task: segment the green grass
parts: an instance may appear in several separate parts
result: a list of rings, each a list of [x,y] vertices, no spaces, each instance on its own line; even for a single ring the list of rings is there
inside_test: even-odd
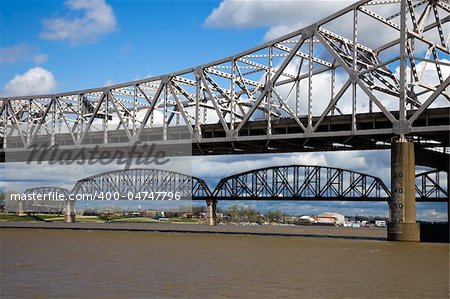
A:
[[[64,221],[64,216],[60,215],[38,214],[31,215],[19,216],[14,213],[3,213],[1,214],[0,215],[0,221],[8,222],[22,222],[35,221],[33,222],[40,221]]]
[[[7,222],[18,222],[35,221],[39,221],[39,219],[37,219],[28,215],[23,216],[19,216],[15,214],[0,214],[0,221]]]
[[[156,223],[163,222],[155,219],[147,217],[139,217],[117,216],[104,216],[100,217],[96,216],[88,216],[76,215],[76,222],[105,223],[103,222],[114,223]],[[2,213],[0,216],[0,221],[7,222],[7,221],[12,222],[44,221],[48,221],[52,222],[55,221],[61,222],[65,220],[65,216],[61,215],[38,214],[31,216],[28,215],[24,216],[19,216],[15,214],[11,213]],[[202,219],[182,218],[171,218],[164,222],[171,223],[200,223],[205,221]]]

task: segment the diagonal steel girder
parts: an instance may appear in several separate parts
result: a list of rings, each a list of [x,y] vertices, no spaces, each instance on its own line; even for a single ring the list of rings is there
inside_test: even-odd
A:
[[[405,134],[437,129],[419,125],[416,120],[427,111],[436,107],[450,107],[449,103],[439,99],[450,99],[448,72],[450,33],[447,29],[450,18],[449,4],[441,0],[359,1],[311,25],[230,57],[170,74],[106,87],[38,96],[13,96],[1,98],[0,131],[4,151],[10,143],[19,148],[25,148],[47,137],[53,144],[65,138],[77,146],[90,141],[85,138],[89,133],[103,134],[104,143],[109,143],[108,131],[122,130],[128,141],[140,141],[143,131],[155,127],[163,127],[166,133],[169,126],[185,126],[191,134],[199,133],[194,142],[202,142],[210,137],[202,134],[203,126],[219,123],[227,139],[237,140],[244,137],[243,130],[255,120],[265,119],[267,140],[271,139],[273,123],[286,118],[294,120],[304,138],[315,138],[323,122],[337,110],[352,115],[351,129],[341,133],[364,135],[356,120],[363,100],[368,101],[368,113],[374,109],[381,111],[391,123],[390,134]],[[365,44],[367,32],[363,30],[366,21],[374,31],[388,29],[394,32],[391,39],[375,45]],[[353,31],[350,36],[334,32],[333,24],[351,16]],[[330,85],[330,94],[323,99],[323,88]],[[427,82],[431,72],[438,80]],[[307,118],[307,123],[300,122],[301,117]],[[355,95],[361,92],[367,99]],[[352,99],[348,100],[347,93],[352,93]],[[336,77],[345,83],[338,84]],[[405,75],[411,70],[412,76]]]

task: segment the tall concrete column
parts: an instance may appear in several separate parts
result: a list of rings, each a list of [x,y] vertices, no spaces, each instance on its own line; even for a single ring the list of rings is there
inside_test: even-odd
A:
[[[415,200],[415,170],[414,143],[401,139],[392,144],[391,153],[391,197],[389,205],[390,211],[390,222],[388,226],[388,240],[393,241],[420,241],[420,225],[416,223]]]
[[[74,201],[68,200],[66,200],[65,205],[65,222],[68,223],[74,223],[76,219],[74,205]]]
[[[19,200],[18,203],[17,215],[20,216],[24,216],[26,215],[24,211],[24,205],[23,201]]]
[[[217,200],[212,199],[208,199],[206,200],[207,206],[207,225],[212,226],[217,225],[217,216],[216,212],[217,206]]]

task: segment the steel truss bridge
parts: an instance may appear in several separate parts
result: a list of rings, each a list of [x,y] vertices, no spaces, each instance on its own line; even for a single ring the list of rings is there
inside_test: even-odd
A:
[[[54,199],[59,199],[57,200],[50,200],[48,196],[47,199],[43,198],[39,200],[32,200],[22,201],[20,209],[21,209],[20,213],[42,213],[40,212],[49,213],[60,213],[64,211],[65,204],[64,200],[68,198],[70,191],[64,188],[55,187],[47,186],[40,187],[30,188],[24,191],[24,195],[40,195],[44,196],[55,195]],[[60,198],[56,198],[59,194]]]
[[[251,199],[264,200],[312,200],[316,199],[321,200],[351,200],[368,201],[379,200],[388,198],[390,194],[389,190],[379,178],[365,174],[336,168],[315,166],[290,165],[292,166],[271,167],[253,170],[237,174],[221,179],[214,191],[213,196],[219,200]]]
[[[66,197],[67,197],[70,192],[70,191],[64,188],[55,187],[49,186],[40,186],[42,187],[37,187],[26,189],[24,192],[25,195],[32,194],[43,194],[56,193],[61,194]]]
[[[391,194],[389,189],[380,178],[362,173],[336,168],[321,166],[292,165],[263,168],[244,172],[227,177],[221,179],[212,192],[204,180],[198,178],[172,171],[153,169],[134,169],[106,172],[78,180],[71,192],[60,188],[46,187],[27,189],[26,193],[32,192],[46,194],[50,192],[57,192],[63,194],[98,194],[107,192],[121,194],[126,201],[128,193],[135,194],[142,192],[179,192],[181,199],[204,200],[277,200],[336,201],[389,201]],[[447,175],[444,171],[430,171],[416,175],[416,202],[449,202]]]
[[[433,199],[447,198],[448,205],[450,203],[448,189],[449,182],[448,173],[443,171],[435,170],[431,170],[433,171],[424,172],[416,175],[416,183],[415,187],[416,193],[416,201],[427,201]],[[444,178],[441,177],[444,176]],[[447,186],[447,188],[444,187]]]
[[[219,200],[234,200],[238,199],[261,200],[307,200],[346,201],[389,201],[391,194],[389,189],[380,178],[366,174],[358,172],[336,168],[319,166],[291,165],[265,168],[253,170],[237,174],[221,179],[213,192],[213,198]],[[416,175],[416,202],[448,202],[447,172],[434,170]],[[443,176],[444,180],[439,178]]]
[[[27,152],[32,145],[56,145],[66,149],[99,145],[103,148],[115,148],[139,141],[170,145],[186,144],[192,147],[193,155],[209,155],[213,154],[374,149],[390,148],[391,137],[409,135],[419,147],[449,147],[450,83],[450,4],[443,0],[363,0],[355,3],[311,25],[230,57],[169,74],[112,86],[44,95],[0,98],[0,147],[3,155],[16,152]]]
[[[165,192],[176,193],[182,199],[203,198],[207,198],[211,196],[211,191],[203,180],[198,178],[172,171],[152,169],[128,169],[102,173],[97,175],[85,178],[78,181],[72,190],[72,194],[90,194],[94,195],[108,192],[120,194],[125,200],[130,199],[129,194],[137,196],[141,193],[146,192]],[[175,198],[170,198],[170,200],[175,200]]]

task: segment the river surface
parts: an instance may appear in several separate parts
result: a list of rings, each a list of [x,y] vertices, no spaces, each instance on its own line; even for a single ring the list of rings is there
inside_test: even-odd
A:
[[[0,228],[1,298],[263,298],[449,298],[449,245],[425,243],[396,243],[377,240],[364,240],[358,239],[239,235],[108,231],[28,229],[18,229]]]

